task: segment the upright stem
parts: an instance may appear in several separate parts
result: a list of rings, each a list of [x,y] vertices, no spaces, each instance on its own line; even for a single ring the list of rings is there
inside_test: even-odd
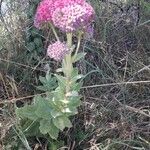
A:
[[[59,40],[59,38],[55,29],[53,25],[50,23],[50,26],[57,40],[58,42]]]
[[[67,33],[67,44],[70,49],[72,46],[72,33]]]
[[[70,81],[73,68],[72,60],[71,56],[71,52],[70,50],[69,54],[66,55],[65,60],[65,66],[66,70],[65,68],[66,81],[67,80],[66,92],[67,94],[70,90],[70,84],[69,83]],[[70,49],[71,49],[72,45],[72,33],[67,33],[67,44]]]
[[[76,58],[78,52],[80,47],[82,34],[81,31],[78,36],[78,42],[77,47],[75,53],[73,57]]]

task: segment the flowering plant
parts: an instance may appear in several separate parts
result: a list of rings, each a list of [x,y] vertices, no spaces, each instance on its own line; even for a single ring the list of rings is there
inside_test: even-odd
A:
[[[37,28],[41,28],[45,23],[49,23],[56,37],[57,41],[55,43],[48,45],[47,55],[51,58],[62,63],[62,67],[57,69],[57,74],[55,74],[53,78],[48,72],[46,75],[45,79],[41,79],[44,89],[46,92],[45,96],[35,96],[33,105],[27,105],[23,107],[16,110],[17,115],[21,118],[26,118],[33,121],[38,123],[39,130],[43,134],[49,134],[52,139],[57,139],[59,130],[63,131],[65,127],[71,128],[72,124],[69,117],[77,114],[77,107],[80,106],[81,101],[80,100],[81,96],[79,96],[79,92],[82,84],[81,85],[80,79],[83,78],[83,75],[79,74],[77,68],[72,65],[79,60],[84,57],[85,53],[80,53],[78,52],[83,34],[87,31],[94,16],[94,11],[91,5],[84,0],[43,0],[39,5],[36,12],[34,24]],[[67,42],[61,42],[55,30],[55,26],[65,33],[67,38]],[[72,45],[73,41],[73,35],[78,35],[78,43],[76,47]],[[54,86],[52,81],[57,82],[58,86],[54,89],[49,86]]]

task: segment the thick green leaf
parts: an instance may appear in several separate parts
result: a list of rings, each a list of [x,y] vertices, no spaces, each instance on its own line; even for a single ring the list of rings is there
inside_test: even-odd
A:
[[[45,91],[50,91],[46,88],[48,87],[42,86],[37,86],[36,88],[39,90],[47,92]]]
[[[39,126],[40,131],[42,134],[46,134],[51,130],[52,130],[51,124],[51,120],[47,120],[44,119],[40,120],[40,128]]]
[[[60,75],[55,74],[55,75],[58,80],[60,84],[60,85],[65,86],[66,86],[66,78]]]
[[[48,133],[52,139],[53,139],[57,140],[59,132],[59,129],[54,126],[52,131],[51,129]]]
[[[40,133],[39,126],[40,126],[39,121],[32,121],[28,119],[29,120],[25,120],[24,123],[22,122],[23,123],[22,126],[22,130],[27,137],[34,137],[32,136],[42,137],[42,134]]]
[[[67,107],[69,108],[65,108],[61,111],[64,113],[68,116],[71,116],[77,114],[78,112],[76,107]]]
[[[51,117],[51,113],[52,107],[51,109],[50,105],[47,100],[46,100],[40,96],[36,96],[38,97],[35,97],[35,101],[36,111],[35,110],[36,115],[40,118],[46,119],[50,119]]]
[[[46,78],[45,77],[39,76],[39,79],[42,84],[46,84]]]
[[[59,99],[57,100],[62,99],[65,97],[65,90],[59,86],[59,87],[56,88],[54,94],[55,99]]]
[[[51,81],[52,80],[52,76],[49,72],[49,70],[46,74],[46,77],[45,77],[47,81]]]
[[[50,73],[48,72],[47,72],[45,77],[40,76],[39,78],[40,82],[44,85],[36,87],[40,90],[45,91],[50,91],[54,90],[57,86],[57,82],[56,77],[52,77]]]
[[[63,131],[64,128],[67,127],[69,128],[72,127],[72,124],[68,118],[64,116],[59,116],[61,117],[53,118],[53,122],[55,126],[59,129]]]
[[[58,104],[61,103],[63,105],[61,106],[68,104],[69,102],[69,100],[65,99],[61,99],[57,102]]]
[[[79,96],[77,97],[69,97],[69,100],[68,107],[77,107],[81,105],[81,100],[80,102],[81,97]]]
[[[36,107],[33,105],[27,105],[21,108],[17,108],[16,111],[16,115],[17,113],[18,117],[23,118],[27,118],[31,120],[37,120],[38,118],[38,117],[35,112],[36,111]]]
[[[62,149],[60,148],[64,146],[64,141],[58,140],[59,141],[54,141],[50,140],[50,142],[48,144],[48,150],[57,150]]]
[[[86,53],[78,53],[75,58],[75,56],[74,55],[72,59],[73,63],[76,62],[85,57]]]
[[[78,75],[78,68],[73,68],[73,70],[71,76],[72,78]]]
[[[84,77],[84,75],[80,74],[76,76],[71,79],[72,84],[73,83],[80,79]]]
[[[41,133],[43,134],[47,134],[47,133],[52,137],[50,138],[57,139],[59,131],[59,129],[55,127],[55,126],[51,120],[47,120],[43,119],[40,121],[40,127],[39,128]]]
[[[71,91],[67,93],[66,96],[67,97],[75,97],[79,96],[78,92],[76,91]]]
[[[57,104],[54,99],[54,98],[50,99],[47,99],[48,103],[52,109],[57,109],[55,110],[59,109],[59,105],[57,105]]]
[[[80,91],[81,88],[83,83],[81,82],[77,83],[72,84],[71,90],[76,91]]]
[[[51,114],[53,118],[55,118],[59,116],[62,116],[63,115],[62,112],[52,109]]]

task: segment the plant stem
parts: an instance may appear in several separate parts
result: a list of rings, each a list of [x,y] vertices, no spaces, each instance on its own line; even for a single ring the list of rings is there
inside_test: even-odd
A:
[[[66,87],[66,92],[67,94],[70,90],[70,83],[69,85],[70,81],[73,68],[72,60],[71,56],[71,52],[70,50],[69,54],[66,55],[65,60],[65,66],[66,70],[65,68],[66,73],[65,71],[67,86]],[[70,49],[71,49],[72,45],[72,33],[67,33],[67,44]]]
[[[75,53],[73,57],[76,58],[78,52],[80,47],[81,42],[82,32],[79,32],[78,39],[77,47]]]
[[[59,40],[59,38],[55,29],[53,25],[50,23],[50,26],[54,34],[56,39],[57,39],[58,42]]]

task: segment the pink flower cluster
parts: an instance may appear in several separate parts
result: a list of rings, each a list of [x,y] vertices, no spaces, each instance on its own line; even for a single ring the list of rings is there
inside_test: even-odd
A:
[[[69,5],[75,3],[79,4],[83,4],[84,0],[42,0],[39,5],[36,12],[34,22],[35,27],[40,28],[40,26],[44,23],[48,22],[52,22],[52,15],[56,8],[63,8],[65,5]]]
[[[62,31],[69,32],[75,31],[81,28],[85,28],[92,20],[94,16],[94,11],[91,5],[90,5],[84,0],[44,0],[39,4],[35,17],[34,24],[38,29],[44,23],[49,22],[53,23],[56,27],[60,28]]]
[[[34,25],[35,27],[40,28],[42,25],[43,24],[47,22],[51,22],[52,20],[52,14],[55,9],[53,5],[53,1],[51,0],[43,0],[43,2],[42,0],[37,8],[36,15],[35,13]]]
[[[57,61],[59,61],[63,59],[65,55],[69,52],[69,49],[66,44],[63,43],[59,41],[58,41],[54,43],[49,45],[47,51],[47,55],[51,58],[52,58]]]
[[[52,19],[55,26],[59,28],[63,31],[68,32],[76,31],[76,30],[85,28],[90,23],[93,16],[93,9],[89,4],[85,3],[83,4],[85,5],[81,5],[74,3],[75,4],[64,6],[66,7],[61,8],[57,8],[54,12],[52,16]]]

